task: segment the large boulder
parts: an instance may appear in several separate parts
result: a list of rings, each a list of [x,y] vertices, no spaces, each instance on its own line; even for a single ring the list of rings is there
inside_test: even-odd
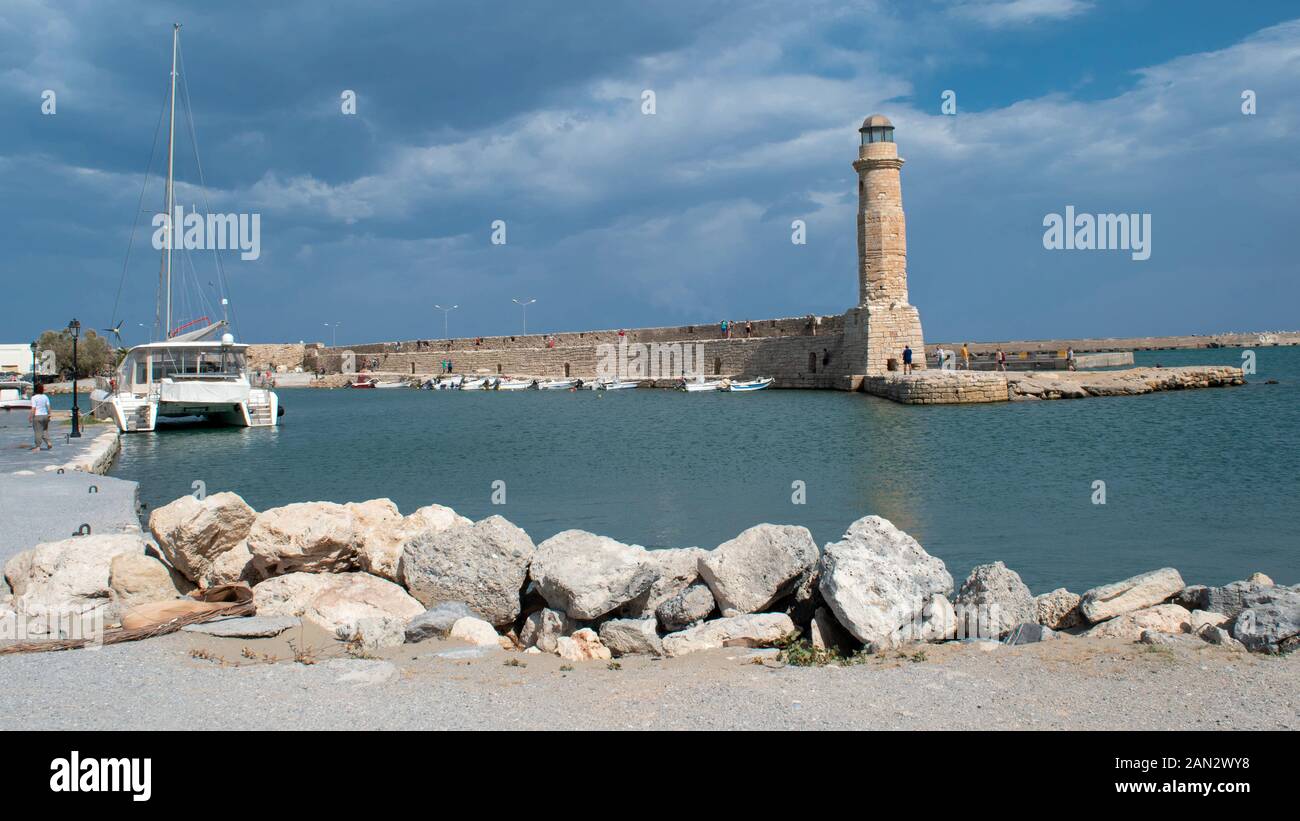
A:
[[[446,529],[427,528],[419,530],[404,543],[399,571],[412,595],[428,607],[444,602],[464,602],[484,620],[499,627],[513,623],[520,616],[521,606],[520,594],[536,550],[532,541],[524,531],[500,516],[493,516],[471,525],[452,526]]]
[[[194,588],[194,584],[156,558],[144,553],[129,552],[115,555],[110,562],[109,585],[113,600],[120,613],[140,604],[178,599]]]
[[[1017,625],[1037,621],[1037,611],[1033,595],[1015,571],[1010,570],[1001,560],[993,563],[975,566],[958,591],[954,603],[958,619],[969,618],[970,611],[987,611],[987,618],[992,634],[989,638],[1001,638]]]
[[[293,616],[313,621],[332,633],[342,629],[355,629],[359,620],[366,618],[400,619],[404,623],[424,612],[425,608],[398,585],[365,573],[349,573],[327,574],[300,572],[271,578],[256,585],[253,589],[255,607],[259,615]]]
[[[191,495],[183,496],[150,512],[149,528],[167,562],[192,581],[199,582],[221,555],[233,549],[247,537],[257,514],[239,495],[227,491],[208,495],[200,501]]]
[[[1094,588],[1084,593],[1079,606],[1081,614],[1092,624],[1156,605],[1180,593],[1184,587],[1184,583],[1176,568],[1163,568],[1158,570],[1143,573],[1121,581]]]
[[[247,540],[242,540],[232,548],[217,555],[197,580],[199,586],[205,588],[242,582],[252,586],[267,578],[248,549]]]
[[[735,643],[751,646],[770,645],[793,633],[795,629],[793,621],[784,613],[751,614],[708,621],[686,630],[669,634],[663,637],[662,643],[665,654],[669,656],[679,656],[694,652],[719,648]]]
[[[1256,573],[1250,579],[1236,581],[1220,586],[1202,586],[1190,587],[1181,592],[1177,600],[1181,603],[1185,601],[1192,605],[1189,609],[1196,609],[1223,614],[1229,620],[1234,619],[1248,606],[1247,599],[1254,595],[1275,587],[1265,575]]]
[[[1177,634],[1187,632],[1191,619],[1191,612],[1177,604],[1167,603],[1132,611],[1097,624],[1081,635],[1094,638],[1114,638],[1132,641],[1137,641],[1143,632],[1148,630],[1162,633]]]
[[[405,583],[400,572],[403,545],[409,539],[421,533],[430,534],[456,527],[473,525],[471,520],[458,514],[450,507],[434,504],[421,507],[408,516],[402,517],[394,503],[386,498],[348,506],[354,515],[358,534],[358,565],[362,570],[401,584]]]
[[[346,572],[357,568],[359,540],[355,516],[348,506],[331,502],[302,502],[269,509],[258,514],[248,532],[247,546],[260,573],[265,576],[276,576],[299,572],[321,573]]]
[[[656,616],[666,632],[675,632],[686,629],[707,619],[716,609],[716,601],[710,588],[705,583],[698,583],[689,586],[684,590],[661,603],[655,611]]]
[[[644,549],[624,544],[609,538],[579,530],[568,530],[551,537],[539,545],[530,570],[531,577],[551,608],[564,611],[572,618],[584,620],[596,619],[628,603],[642,595],[657,579],[657,571]]]
[[[17,613],[32,616],[61,616],[90,615],[99,611],[109,618],[116,614],[108,608],[113,594],[111,583],[113,560],[122,555],[144,555],[146,546],[140,534],[107,534],[82,536],[42,544],[11,557],[4,565],[4,575],[13,593],[11,607]]]
[[[946,597],[952,590],[953,582],[942,561],[930,555],[910,536],[879,516],[867,516],[853,523],[841,541],[827,545],[821,560],[819,588],[823,598],[843,628],[874,651],[891,648],[906,642],[949,636],[953,630],[953,610]]]
[[[645,550],[645,559],[658,575],[656,579],[645,592],[619,609],[622,616],[632,618],[649,618],[655,615],[656,611],[661,604],[681,593],[699,581],[699,561],[708,555],[708,551],[698,547]]]
[[[819,558],[816,544],[807,528],[799,526],[760,524],[746,530],[733,539],[723,543],[699,561],[700,575],[711,589],[723,616],[728,617],[758,612],[794,590],[816,564]]]
[[[611,650],[614,656],[635,655],[663,655],[663,646],[657,631],[656,618],[646,619],[613,619],[603,622],[599,629],[599,637],[602,643]]]
[[[525,648],[536,647],[543,652],[550,653],[556,652],[558,639],[569,635],[580,626],[563,611],[544,607],[528,615],[520,632],[520,642]]]
[[[1277,586],[1263,588],[1246,596],[1243,603],[1247,606],[1236,617],[1230,627],[1231,635],[1248,649],[1258,652],[1277,653],[1294,651],[1300,644],[1300,590]]]
[[[1071,592],[1065,588],[1059,588],[1035,598],[1036,622],[1054,630],[1062,630],[1078,626],[1083,623],[1083,617],[1079,611],[1080,595]]]

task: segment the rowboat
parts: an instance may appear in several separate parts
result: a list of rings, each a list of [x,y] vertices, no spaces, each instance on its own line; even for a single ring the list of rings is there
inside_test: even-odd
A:
[[[380,389],[403,388],[407,387],[407,383],[400,381],[393,381],[391,382],[375,382],[373,385],[374,388]]]
[[[372,389],[376,388],[378,384],[376,380],[372,378],[361,377],[352,382],[346,384],[346,387],[356,389]]]
[[[770,386],[774,382],[773,378],[767,377],[749,381],[737,381],[723,380],[723,384],[719,388],[719,390],[731,392],[741,392],[762,390]]]

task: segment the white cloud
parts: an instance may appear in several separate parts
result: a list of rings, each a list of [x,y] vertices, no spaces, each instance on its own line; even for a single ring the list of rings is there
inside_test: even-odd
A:
[[[997,28],[1026,25],[1045,20],[1053,21],[1071,18],[1089,11],[1093,4],[1084,0],[974,0],[970,2],[962,2],[953,7],[954,13],[987,26]]]

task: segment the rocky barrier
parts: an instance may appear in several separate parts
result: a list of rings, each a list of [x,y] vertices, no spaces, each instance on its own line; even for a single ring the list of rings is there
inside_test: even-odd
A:
[[[1187,585],[1175,569],[1163,568],[1077,594],[1062,588],[1035,597],[1015,572],[999,562],[977,566],[959,586],[939,559],[885,519],[871,515],[852,523],[841,540],[818,548],[807,528],[759,523],[711,550],[694,547],[651,550],[580,530],[567,530],[537,544],[521,529],[498,515],[474,522],[441,505],[428,505],[404,517],[387,498],[347,504],[308,501],[256,512],[233,492],[198,499],[187,495],[151,512],[148,526],[155,544],[133,533],[84,536],[40,544],[11,558],[3,567],[7,586],[0,612],[6,620],[56,610],[116,623],[138,606],[181,598],[198,587],[245,583],[251,586],[256,616],[200,626],[221,636],[269,636],[309,619],[352,647],[370,651],[441,636],[486,648],[554,654],[575,662],[636,654],[676,656],[722,647],[806,646],[837,659],[925,642],[970,641],[1013,644],[1098,637],[1161,644],[1206,642],[1266,653],[1290,652],[1300,643],[1300,587],[1280,586],[1261,574],[1222,587]]]
[[[927,370],[908,375],[896,374],[864,378],[862,386],[863,391],[906,404],[949,404],[1044,400],[1137,395],[1156,392],[1242,385],[1246,382],[1241,368],[1230,366],[1182,366],[1166,368],[1146,367],[1112,371],[1054,371],[1010,372]]]

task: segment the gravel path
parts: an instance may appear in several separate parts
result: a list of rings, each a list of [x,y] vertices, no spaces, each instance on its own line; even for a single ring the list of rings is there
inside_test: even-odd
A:
[[[387,660],[347,660],[336,645],[320,645],[318,664],[256,663],[240,658],[243,647],[287,656],[282,641],[215,639],[183,633],[100,650],[0,657],[0,729],[510,729],[873,728],[916,729],[1294,729],[1300,727],[1300,658],[1247,655],[1212,646],[1166,649],[1098,640],[1068,639],[1023,647],[983,650],[971,645],[927,646],[922,661],[894,654],[853,667],[808,669],[756,664],[750,650],[719,650],[676,659],[623,658],[617,671],[602,662],[576,663],[566,672],[559,658],[498,651],[472,651],[436,639],[388,653]],[[208,659],[190,657],[199,648],[211,655]],[[507,666],[511,658],[527,667]]]

